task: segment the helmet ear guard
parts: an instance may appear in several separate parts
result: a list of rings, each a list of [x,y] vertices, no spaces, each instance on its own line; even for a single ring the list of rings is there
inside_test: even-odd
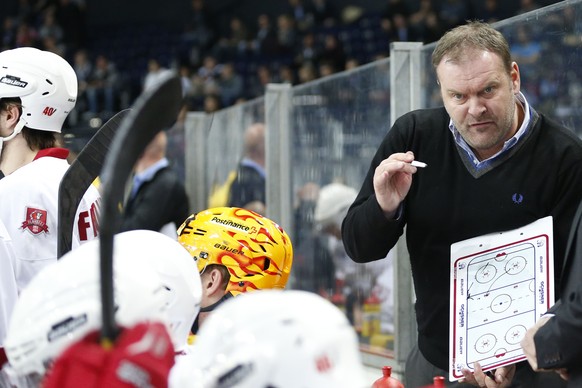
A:
[[[287,282],[292,265],[293,257],[292,245],[289,237],[281,227],[271,220],[247,209],[232,207],[220,207],[209,209],[190,216],[185,221],[178,229],[178,241],[186,248],[197,263],[198,269],[201,273],[208,265],[215,264],[225,266],[230,274],[230,279],[226,290],[235,296],[241,293],[261,289],[284,288]]]

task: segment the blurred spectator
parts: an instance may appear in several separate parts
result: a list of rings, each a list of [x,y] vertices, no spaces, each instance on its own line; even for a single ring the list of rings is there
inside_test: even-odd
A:
[[[410,9],[405,0],[387,0],[387,3],[381,15],[383,19],[384,18],[392,19],[394,15],[398,14],[403,15],[406,19],[411,13]]]
[[[297,78],[295,72],[291,66],[289,65],[282,65],[279,69],[279,73],[277,82],[283,83],[287,83],[292,85],[296,85],[297,83]]]
[[[222,106],[228,106],[233,104],[237,98],[241,97],[243,93],[243,80],[241,76],[236,73],[233,63],[227,63],[223,65],[219,80],[218,81],[218,90],[222,101]]]
[[[203,107],[203,111],[206,113],[214,113],[221,109],[222,107],[219,96],[215,94],[209,94],[204,97]]]
[[[237,167],[237,176],[231,186],[229,195],[228,206],[240,207],[247,208],[251,207],[255,209],[264,208],[266,204],[266,185],[265,181],[266,177],[265,162],[265,134],[266,128],[263,123],[254,123],[245,130],[243,156]],[[259,211],[260,214],[264,214],[264,211]]]
[[[485,0],[483,3],[479,2],[476,4],[484,4],[476,10],[477,15],[479,15],[479,18],[489,23],[494,23],[502,20],[507,17],[504,11],[501,7],[498,0]]]
[[[176,230],[189,215],[189,200],[184,185],[170,165],[169,161],[166,157],[168,138],[165,132],[161,131],[152,140],[136,163],[134,170],[133,183],[129,197],[124,210],[121,231],[144,229],[161,232],[177,240]]]
[[[62,42],[64,34],[62,27],[57,23],[53,12],[48,10],[44,12],[42,22],[38,30],[39,38],[44,39],[48,37],[52,37],[58,43]]]
[[[467,2],[463,0],[443,0],[441,3],[439,13],[440,20],[443,22],[444,26],[447,30],[454,27],[464,23],[467,20],[471,19],[471,14],[469,6]]]
[[[220,38],[214,50],[219,60],[224,61],[232,60],[238,56],[243,54],[247,51],[249,43],[250,35],[247,27],[240,17],[234,16],[230,19],[228,32],[224,37]]]
[[[66,47],[63,43],[58,42],[54,36],[49,35],[41,39],[40,44],[40,48],[44,50],[52,52],[64,58],[68,57],[67,56],[67,52]]]
[[[212,55],[205,55],[202,66],[199,67],[194,78],[194,82],[196,87],[202,90],[202,92],[204,95],[218,92],[217,87],[217,80],[222,70],[223,65],[218,63],[217,59]]]
[[[510,44],[510,48],[513,59],[514,60],[519,63],[520,69],[523,74],[522,78],[537,78],[538,71],[537,73],[538,66],[537,65],[541,57],[542,51],[542,47],[538,40],[533,37],[530,29],[524,25],[518,25],[516,33],[516,41]]]
[[[295,57],[295,64],[300,65],[307,62],[314,64],[318,61],[321,54],[320,48],[316,44],[315,35],[313,32],[309,32],[304,35],[298,48],[297,53]]]
[[[541,7],[540,6],[535,0],[520,0],[520,6],[517,12],[517,14],[521,14],[529,12],[537,9]]]
[[[2,47],[0,47],[2,50],[14,48],[16,44],[17,25],[14,18],[10,17],[5,17],[2,24],[1,41]]]
[[[288,14],[294,21],[299,32],[304,32],[310,29],[313,25],[314,20],[310,7],[307,6],[303,0],[288,0],[288,10],[283,14]]]
[[[324,46],[320,56],[320,61],[327,61],[331,63],[336,69],[342,69],[345,67],[346,55],[342,46],[342,45],[336,36],[331,34],[327,34],[324,39]]]
[[[37,32],[33,27],[26,23],[20,23],[17,27],[17,31],[15,39],[15,46],[18,47],[28,47],[26,46],[36,47],[38,40],[38,36]]]
[[[310,62],[306,62],[299,68],[298,73],[299,82],[300,84],[309,82],[315,80],[317,77],[317,72],[315,66]]]
[[[111,114],[115,111],[116,102],[119,92],[118,88],[120,80],[119,74],[114,63],[110,62],[105,55],[101,54],[96,57],[93,71],[89,77],[86,91],[88,104],[88,109],[91,113],[96,114],[105,113],[106,115]]]
[[[311,11],[313,15],[314,25],[321,26],[329,27],[337,24],[339,19],[339,13],[334,4],[332,0],[312,0],[312,4]]]
[[[271,71],[268,65],[259,65],[254,78],[251,79],[251,83],[248,89],[248,97],[252,98],[264,95],[266,91],[267,85],[273,81]]]
[[[78,2],[70,0],[59,0],[55,10],[55,17],[57,24],[63,28],[63,42],[67,47],[68,49],[73,50],[86,46],[86,27],[85,12]]]
[[[203,56],[211,46],[216,37],[214,29],[214,19],[207,9],[204,0],[190,0],[190,7],[185,19],[187,20],[183,27],[183,31],[181,35],[181,40],[185,52],[181,54],[186,58],[181,58],[182,60],[186,59],[192,64],[198,64]]]
[[[277,21],[277,35],[278,43],[280,54],[284,55],[288,55],[292,54],[296,45],[297,33],[295,26],[295,23],[292,17],[287,14],[283,14],[278,16]]]
[[[169,74],[173,73],[171,70],[161,65],[158,59],[154,58],[150,58],[148,61],[148,69],[143,81],[143,92],[151,88],[157,84],[161,79]]]
[[[253,47],[255,51],[265,56],[273,56],[277,55],[279,51],[278,38],[275,30],[271,24],[271,20],[268,14],[260,14],[257,19],[257,31],[253,43]]]

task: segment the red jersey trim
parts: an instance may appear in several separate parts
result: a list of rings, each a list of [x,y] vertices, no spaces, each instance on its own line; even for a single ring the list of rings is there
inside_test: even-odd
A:
[[[69,150],[63,148],[53,147],[55,148],[50,148],[39,150],[34,159],[32,160],[36,160],[43,157],[53,157],[61,159],[65,159],[67,158],[69,154]]]

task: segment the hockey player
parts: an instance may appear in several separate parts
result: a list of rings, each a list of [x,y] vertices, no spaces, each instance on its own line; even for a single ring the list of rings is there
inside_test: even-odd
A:
[[[23,291],[13,313],[6,341],[6,348],[9,364],[4,371],[16,385],[30,387],[44,380],[43,386],[62,387],[72,376],[85,376],[76,382],[77,386],[94,386],[89,382],[99,382],[105,387],[112,377],[104,377],[111,369],[109,363],[112,350],[99,353],[98,341],[94,341],[91,333],[98,331],[102,324],[100,288],[99,253],[99,240],[94,240],[75,249],[65,255],[56,263],[46,267],[35,277]],[[115,320],[123,328],[131,328],[140,323],[155,321],[164,323],[172,343],[168,345],[171,350],[185,351],[189,330],[199,309],[201,294],[200,280],[196,265],[188,253],[174,240],[158,232],[142,230],[123,232],[115,236],[113,261],[114,271]],[[162,357],[163,366],[167,366],[164,384],[173,361],[166,363],[166,357]],[[146,353],[166,353],[162,348],[140,351]],[[75,375],[81,370],[93,370],[97,376],[89,374]],[[150,336],[152,341],[164,340],[159,334]],[[123,362],[119,361],[118,375],[123,374]],[[121,353],[125,350],[114,343],[115,350]],[[70,352],[68,348],[73,346],[83,351]],[[143,364],[144,373],[148,373],[148,366]],[[50,367],[56,360],[55,367]],[[121,333],[119,339],[123,341]]]
[[[200,312],[192,330],[194,334],[212,310],[226,299],[250,291],[274,288],[282,289],[286,286],[293,262],[293,250],[289,236],[280,226],[271,220],[247,209],[232,207],[216,207],[192,215],[178,228],[178,240],[189,252],[196,261],[202,282],[202,299]]]
[[[53,53],[28,47],[0,52],[0,170],[6,175],[0,182],[0,216],[13,240],[16,257],[15,276],[19,289],[23,288],[37,272],[47,264],[57,260],[57,200],[60,181],[69,166],[66,159],[69,151],[59,147],[59,137],[64,121],[75,105],[77,97],[77,80],[74,70],[66,60]],[[98,207],[99,193],[92,185],[82,200],[76,215],[73,237],[73,247],[84,241],[96,238],[98,231]]]
[[[295,290],[262,290],[229,300],[217,308],[201,328],[191,356],[179,358],[170,373],[170,388],[195,388],[226,387],[235,388],[275,387],[280,388],[309,387],[362,388],[371,386],[365,380],[356,333],[344,314],[336,306],[314,293]]]

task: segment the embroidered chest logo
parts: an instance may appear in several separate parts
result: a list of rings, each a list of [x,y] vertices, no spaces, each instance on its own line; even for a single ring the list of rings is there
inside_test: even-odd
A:
[[[45,210],[35,208],[27,207],[26,210],[26,217],[25,221],[21,225],[21,229],[25,230],[27,229],[33,234],[37,235],[43,233],[48,233],[47,218],[47,211]]]
[[[520,204],[522,203],[524,198],[522,194],[516,193],[514,193],[512,197],[513,202],[516,204]]]

